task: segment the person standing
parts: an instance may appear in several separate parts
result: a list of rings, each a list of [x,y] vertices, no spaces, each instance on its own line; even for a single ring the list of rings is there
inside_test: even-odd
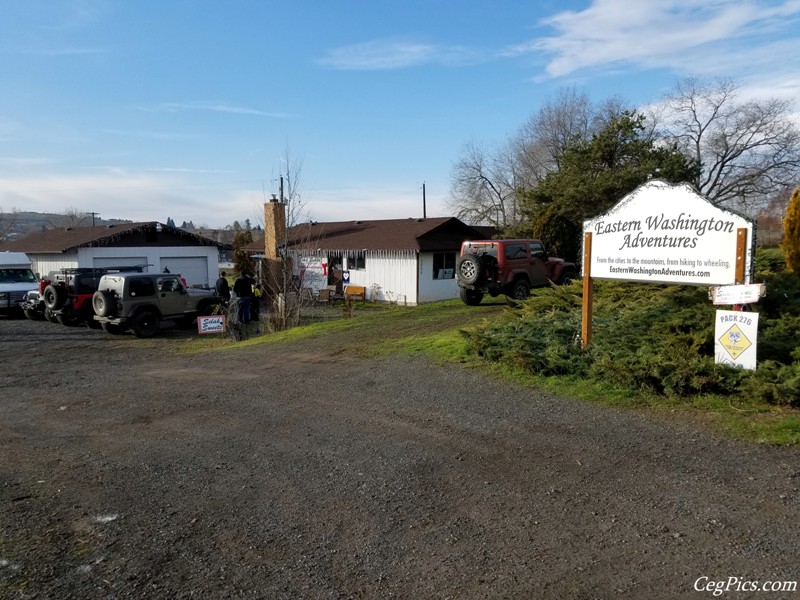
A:
[[[228,281],[226,277],[226,272],[222,271],[220,275],[215,284],[215,292],[224,302],[226,305],[230,300],[230,287]]]
[[[258,321],[259,319],[260,307],[261,299],[263,294],[261,285],[254,282],[253,289],[252,307],[251,314],[253,320]]]
[[[234,283],[233,292],[237,297],[239,304],[239,318],[240,322],[246,325],[250,322],[251,318],[250,311],[253,294],[252,286],[254,281],[245,273],[241,273]]]

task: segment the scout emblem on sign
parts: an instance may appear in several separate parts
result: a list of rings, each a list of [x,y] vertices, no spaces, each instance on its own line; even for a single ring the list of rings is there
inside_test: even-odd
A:
[[[719,341],[727,353],[735,360],[746,350],[753,344],[750,341],[744,334],[737,324],[733,324],[719,339]]]

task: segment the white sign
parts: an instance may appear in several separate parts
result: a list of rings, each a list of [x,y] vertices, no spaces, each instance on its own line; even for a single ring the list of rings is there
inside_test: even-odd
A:
[[[592,279],[616,279],[657,283],[677,283],[699,285],[726,285],[736,283],[736,256],[738,228],[746,229],[745,283],[749,283],[753,249],[753,223],[741,215],[714,206],[687,185],[674,186],[661,181],[650,181],[626,196],[606,214],[584,222],[584,232],[592,232],[590,269]]]
[[[709,290],[713,305],[732,305],[756,303],[765,293],[765,284],[751,284],[749,285],[738,285],[713,287]]]
[[[726,364],[733,367],[752,370],[756,369],[758,319],[760,313],[737,311],[730,311],[716,310],[715,340],[715,362],[719,364]]]
[[[198,330],[199,334],[220,333],[225,333],[225,315],[216,315],[214,316],[201,316],[197,318]]]
[[[301,287],[310,289],[316,292],[324,288],[328,285],[328,265],[327,261],[317,257],[302,257],[299,261],[298,271],[294,274],[299,275],[301,283]]]

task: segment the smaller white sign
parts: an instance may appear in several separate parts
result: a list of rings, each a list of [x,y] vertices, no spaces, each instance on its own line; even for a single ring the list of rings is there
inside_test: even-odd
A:
[[[225,315],[216,315],[214,316],[202,316],[197,318],[198,327],[198,331],[200,334],[219,333],[225,333]]]
[[[715,363],[720,364],[726,364],[733,367],[751,370],[756,370],[758,318],[760,313],[737,311],[732,311],[716,310],[715,339]]]
[[[765,293],[765,284],[751,284],[749,285],[739,285],[721,286],[711,287],[710,292],[713,305],[731,305],[756,303]]]

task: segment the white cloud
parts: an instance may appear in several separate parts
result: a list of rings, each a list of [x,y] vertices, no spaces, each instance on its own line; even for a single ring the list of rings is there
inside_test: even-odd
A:
[[[398,187],[364,187],[314,190],[310,195],[304,211],[308,217],[316,221],[326,222],[331,221],[346,221],[356,219],[384,219],[419,218],[423,216],[422,193],[418,190]],[[444,196],[428,194],[426,198],[426,216],[431,217],[448,216]]]
[[[223,102],[207,101],[197,101],[195,102],[183,102],[165,103],[154,106],[138,106],[137,109],[146,112],[151,112],[155,113],[159,112],[174,113],[192,111],[200,111],[262,116],[274,118],[287,118],[289,114],[278,112],[270,112],[248,107],[232,105]]]
[[[192,135],[171,133],[155,131],[134,130],[112,129],[103,129],[103,133],[120,136],[142,138],[156,140],[180,140],[196,138],[197,136]]]
[[[342,47],[329,50],[324,58],[319,59],[318,63],[329,68],[344,70],[387,70],[400,69],[427,64],[437,64],[447,66],[455,66],[476,63],[479,59],[476,53],[463,47],[438,45],[409,40],[389,39],[381,39]]]
[[[106,52],[105,50],[98,48],[71,46],[60,47],[25,49],[20,50],[20,53],[32,56],[55,57],[65,56],[69,57],[74,56],[92,55]]]
[[[178,223],[191,220],[196,226],[222,227],[236,220],[250,219],[253,225],[263,224],[263,204],[270,199],[258,182],[209,182],[202,172],[164,169],[148,172],[133,172],[118,168],[108,168],[102,173],[78,175],[42,174],[26,177],[0,176],[0,208],[59,214],[70,206],[86,212],[95,211],[104,219],[115,218],[137,221],[165,221],[169,216]],[[421,190],[400,183],[395,186],[385,183],[355,187],[303,189],[297,221],[339,221],[375,219],[420,218],[423,213]],[[430,217],[449,216],[445,196],[428,192],[426,200],[426,214]],[[443,183],[429,189],[447,189]]]
[[[541,53],[551,57],[545,71],[552,76],[563,76],[587,68],[613,68],[625,63],[642,68],[665,67],[684,73],[697,71],[695,60],[699,58],[707,70],[718,72],[745,66],[748,55],[759,57],[760,46],[773,42],[781,34],[795,39],[796,22],[800,13],[800,0],[791,0],[778,4],[755,1],[733,2],[722,0],[637,0],[596,0],[584,11],[564,11],[546,19],[541,23],[556,30],[558,35],[540,38],[508,49],[507,55]],[[733,62],[730,57],[731,52],[739,54],[740,62]]]

